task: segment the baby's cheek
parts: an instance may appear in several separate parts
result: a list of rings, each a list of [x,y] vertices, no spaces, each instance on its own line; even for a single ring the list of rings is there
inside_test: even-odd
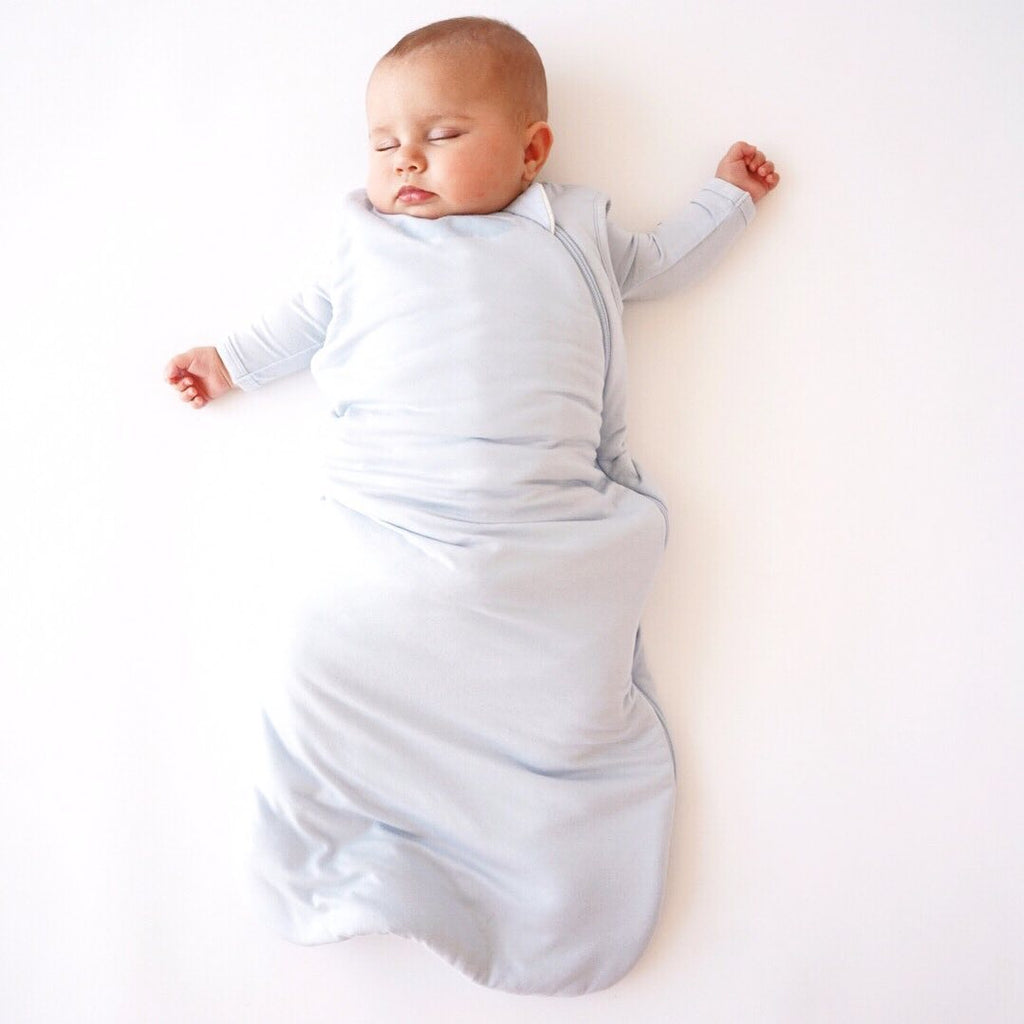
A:
[[[477,199],[485,199],[493,201],[498,197],[514,192],[519,179],[510,174],[507,165],[491,163],[484,168],[476,167],[473,179],[474,194]]]
[[[382,210],[384,206],[389,200],[389,194],[384,182],[382,182],[379,175],[372,173],[368,175],[366,186],[367,197],[375,209]]]

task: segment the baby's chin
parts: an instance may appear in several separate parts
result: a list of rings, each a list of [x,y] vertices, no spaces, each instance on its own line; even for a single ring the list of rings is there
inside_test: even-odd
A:
[[[442,208],[426,209],[421,206],[411,207],[405,205],[393,204],[389,207],[374,207],[377,212],[389,215],[403,215],[410,216],[420,219],[438,219],[460,212]]]
[[[368,191],[367,196],[375,212],[386,215],[407,215],[422,219],[437,219],[448,216],[483,215],[499,212],[504,209],[517,197],[518,193],[507,200],[502,199],[488,204],[473,203],[453,204],[434,194],[432,199],[415,202],[402,201],[394,196],[376,197]]]
[[[374,203],[371,199],[371,204],[377,213],[385,215],[404,215],[414,217],[418,219],[438,219],[448,216],[476,213],[481,211],[453,209],[441,204],[424,204],[412,205],[401,203]]]
[[[368,198],[372,207],[377,213],[385,215],[407,215],[416,217],[420,219],[437,219],[457,211],[450,210],[436,195],[432,200],[413,203],[399,201],[393,197],[377,198],[368,193]]]

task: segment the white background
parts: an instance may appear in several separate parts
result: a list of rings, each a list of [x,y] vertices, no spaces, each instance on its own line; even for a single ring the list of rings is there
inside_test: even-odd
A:
[[[784,181],[714,277],[687,294],[630,311],[632,450],[669,497],[674,532],[646,619],[649,654],[680,759],[681,793],[666,905],[655,939],[635,971],[610,991],[575,1000],[515,997],[478,988],[417,943],[383,936],[309,950],[286,945],[249,917],[239,879],[249,745],[261,667],[273,641],[275,582],[296,545],[294,517],[317,496],[316,395],[306,375],[193,413],[160,380],[172,353],[215,341],[302,282],[326,247],[336,198],[363,180],[363,84],[377,56],[408,29],[465,8],[404,0],[352,9],[326,0],[61,3],[7,0],[0,15],[0,314],[4,496],[0,501],[0,671],[2,675],[0,1016],[4,1021],[215,1024],[288,1022],[1006,1022],[1024,1020],[1021,756],[1022,691],[1021,532],[1022,259],[1022,7],[1008,0],[812,4],[801,0],[478,2],[472,12],[506,17],[534,39],[549,66],[556,148],[547,177],[606,190],[622,225],[643,228],[687,201],[735,138],[754,140],[778,163]]]

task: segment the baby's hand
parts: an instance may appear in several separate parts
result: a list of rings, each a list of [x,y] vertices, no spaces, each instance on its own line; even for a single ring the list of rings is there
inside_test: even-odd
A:
[[[164,375],[168,383],[180,392],[181,398],[195,408],[201,408],[208,402],[221,396],[233,388],[233,382],[215,347],[199,347],[175,356],[165,368]]]
[[[748,143],[740,141],[733,144],[722,159],[716,171],[716,176],[725,180],[747,191],[756,203],[777,186],[780,180],[772,161],[766,160],[764,153]]]

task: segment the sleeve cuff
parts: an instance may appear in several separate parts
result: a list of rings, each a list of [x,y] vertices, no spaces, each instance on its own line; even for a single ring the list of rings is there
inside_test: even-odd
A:
[[[720,178],[714,177],[704,186],[704,190],[709,191],[729,202],[733,207],[739,209],[747,225],[755,218],[755,206],[752,198],[747,191]]]
[[[235,387],[245,391],[256,390],[260,385],[258,381],[254,379],[254,375],[248,372],[235,355],[234,348],[229,339],[214,346],[229,374]]]

